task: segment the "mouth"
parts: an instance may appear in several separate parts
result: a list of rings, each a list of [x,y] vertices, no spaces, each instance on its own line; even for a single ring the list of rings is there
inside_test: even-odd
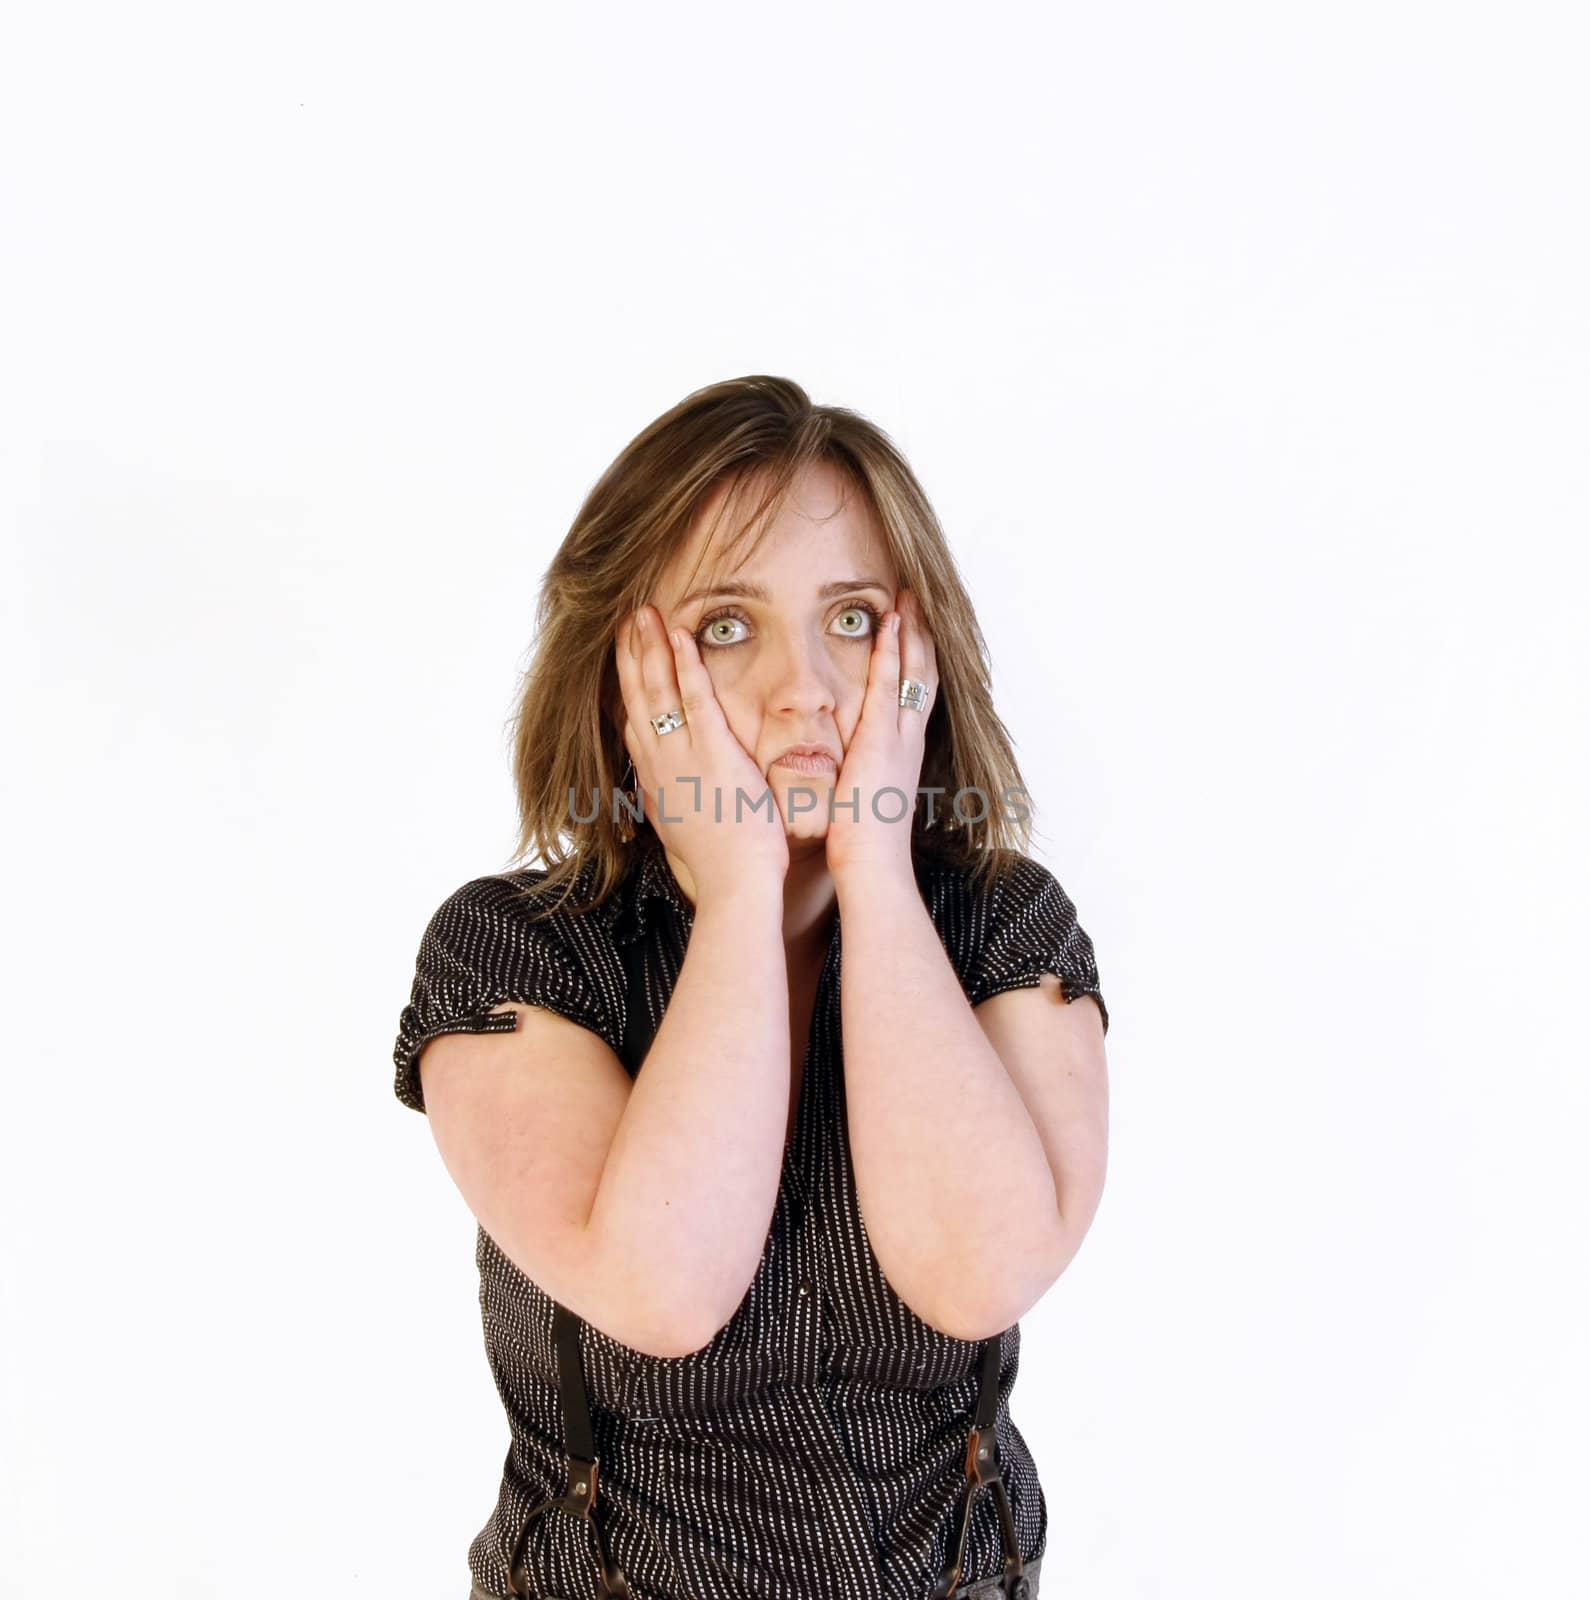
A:
[[[805,773],[833,773],[837,771],[838,761],[837,756],[825,746],[813,743],[804,743],[792,746],[774,758],[769,767],[782,767]]]

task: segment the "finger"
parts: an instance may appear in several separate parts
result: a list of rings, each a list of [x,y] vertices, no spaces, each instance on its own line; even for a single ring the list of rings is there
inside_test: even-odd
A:
[[[922,682],[925,668],[914,593],[906,589],[896,598],[901,618],[899,638],[900,672],[902,681],[908,679]]]
[[[682,709],[672,649],[657,610],[649,604],[641,608],[641,632],[642,640],[641,670],[645,693],[648,719],[668,711]]]
[[[921,732],[932,709],[937,689],[937,674],[932,642],[922,621],[921,607],[914,592],[908,591],[902,613],[901,636],[901,680],[922,683],[928,688],[928,702],[920,712],[901,707],[902,714],[912,719],[918,726],[913,729],[909,723],[905,724],[906,732]]]
[[[874,640],[874,646],[869,662],[868,684],[864,700],[864,716],[874,719],[878,726],[898,730],[900,710],[898,703],[900,673],[899,634],[900,612],[893,610],[884,615],[883,624]]]
[[[676,628],[669,633],[680,703],[688,724],[705,737],[716,737],[720,729],[727,731],[727,724],[708,672],[700,656],[696,642],[686,629]]]
[[[625,642],[617,653],[627,716],[629,755],[635,766],[636,780],[649,817],[653,815],[652,802],[660,781],[654,758],[658,736],[650,720],[667,708],[655,702],[656,698],[646,685],[643,634],[632,615],[624,624]],[[675,730],[675,737],[686,730]]]

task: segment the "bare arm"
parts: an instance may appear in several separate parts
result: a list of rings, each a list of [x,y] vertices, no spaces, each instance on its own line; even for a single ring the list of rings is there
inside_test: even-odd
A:
[[[906,863],[837,875],[843,930],[842,1018],[849,1131],[861,1207],[872,1244],[890,1285],[921,1318],[954,1338],[985,1339],[1012,1325],[1044,1294],[1069,1257],[1056,1176],[1019,1089],[971,1008]]]
[[[687,1351],[702,1347],[730,1320],[754,1276],[764,1250],[779,1187],[791,1088],[787,967],[782,935],[782,884],[771,878],[743,880],[732,893],[700,894],[685,959],[664,1016],[612,1138],[586,1227],[591,1250],[615,1279],[635,1285],[635,1292],[678,1306],[673,1320]]]
[[[444,1033],[426,1044],[419,1061],[425,1108],[444,1163],[476,1219],[513,1263],[552,1298],[619,1341],[653,1356],[681,1356],[701,1347],[731,1318],[759,1264],[776,1199],[790,1091],[787,978],[781,931],[782,884],[747,876],[731,894],[701,892],[684,963],[653,1045],[634,1081],[600,1034],[550,1009],[515,1000],[504,1005],[519,1018],[513,1033]]]

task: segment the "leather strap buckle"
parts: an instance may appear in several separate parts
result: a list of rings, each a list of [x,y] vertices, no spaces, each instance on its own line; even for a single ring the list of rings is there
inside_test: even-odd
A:
[[[1006,1558],[998,1586],[1008,1600],[1028,1600],[1031,1586],[1021,1561],[1019,1541],[999,1459],[996,1433],[998,1358],[999,1338],[985,1341],[979,1373],[979,1388],[973,1424],[969,1431],[964,1469],[965,1479],[957,1511],[951,1559],[933,1592],[932,1600],[952,1600],[964,1569],[973,1500],[979,1487],[988,1487],[994,1497]]]

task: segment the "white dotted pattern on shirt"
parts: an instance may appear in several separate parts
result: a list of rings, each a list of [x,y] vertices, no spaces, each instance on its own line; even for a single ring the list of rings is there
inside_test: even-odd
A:
[[[888,1286],[865,1235],[846,1135],[839,996],[841,930],[836,921],[814,1010],[807,1073],[764,1257],[738,1311],[705,1348],[681,1358],[651,1358],[581,1323],[582,1359],[600,1468],[598,1513],[608,1551],[627,1574],[637,1600],[852,1600],[925,1600],[947,1560],[982,1345],[950,1338],[919,1319]],[[515,1016],[486,1014],[508,999],[541,1005],[596,1031],[619,1054],[627,1007],[620,941],[644,940],[648,1020],[658,1024],[682,964],[693,913],[649,828],[625,884],[605,906],[530,923],[522,893],[544,875],[534,870],[476,878],[448,897],[427,926],[394,1051],[397,1098],[424,1112],[417,1060],[425,1042],[447,1031],[512,1031]],[[479,1228],[476,1249],[485,1349],[512,1432],[495,1508],[467,1550],[472,1581],[492,1594],[509,1595],[508,1553],[528,1511],[568,1487],[550,1300]],[[1091,944],[1066,893],[1043,865],[1023,856],[1008,879],[974,893],[963,872],[932,860],[918,862],[918,886],[970,1003],[1056,973],[1067,1001],[1092,993],[1108,1026]],[[1024,1561],[1038,1558],[1046,1545],[1047,1507],[1030,1454],[1008,1411],[1021,1350],[1019,1324],[1001,1335],[997,1440]],[[526,1555],[538,1597],[591,1594],[597,1565],[584,1522],[556,1510],[536,1519]],[[974,1503],[963,1580],[998,1573],[1004,1556],[992,1493],[980,1490]]]

